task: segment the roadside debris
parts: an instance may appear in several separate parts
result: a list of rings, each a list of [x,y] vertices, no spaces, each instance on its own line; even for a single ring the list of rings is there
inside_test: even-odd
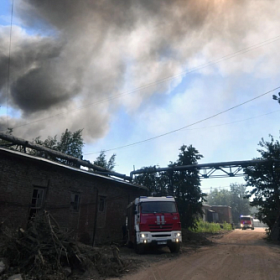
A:
[[[10,280],[22,280],[22,278],[21,274],[16,274],[11,276],[7,279]]]
[[[36,217],[30,222],[26,230],[21,228],[18,230],[12,230],[2,224],[0,228],[0,280],[5,279],[10,279],[9,277],[16,277],[11,279],[46,279],[68,279],[72,277],[74,271],[86,272],[91,271],[104,277],[113,276],[119,276],[127,271],[129,263],[121,260],[119,256],[119,249],[116,245],[111,246],[110,252],[106,252],[101,248],[93,247],[80,243],[74,241],[71,237],[71,233],[63,231],[49,213],[46,211],[41,214],[37,213]],[[9,263],[9,267],[5,264],[4,259]]]

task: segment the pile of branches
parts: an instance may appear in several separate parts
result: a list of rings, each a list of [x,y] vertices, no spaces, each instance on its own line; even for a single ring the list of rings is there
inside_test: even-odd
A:
[[[112,246],[111,256],[102,252],[102,248],[97,248],[78,243],[73,240],[70,233],[62,230],[50,214],[46,212],[38,213],[25,230],[21,228],[18,230],[14,231],[2,225],[0,229],[0,258],[6,259],[13,272],[20,273],[31,276],[27,279],[66,279],[76,270],[82,271],[93,270],[97,271],[104,276],[118,276],[126,270],[124,262],[118,257],[118,247]]]

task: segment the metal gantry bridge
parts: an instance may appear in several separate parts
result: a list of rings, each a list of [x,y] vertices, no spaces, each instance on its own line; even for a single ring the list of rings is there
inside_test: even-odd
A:
[[[181,171],[195,169],[199,170],[199,175],[201,179],[214,178],[236,177],[240,177],[244,176],[243,168],[253,167],[260,164],[266,164],[274,162],[273,158],[272,160],[254,160],[236,161],[224,162],[210,163],[190,165],[159,168],[154,167],[150,168],[146,168],[133,171],[130,174],[131,179],[134,175],[147,173],[166,172]]]

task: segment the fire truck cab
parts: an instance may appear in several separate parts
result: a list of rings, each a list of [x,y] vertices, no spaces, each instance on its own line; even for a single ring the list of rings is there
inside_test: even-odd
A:
[[[130,203],[127,208],[127,219],[128,241],[128,245],[133,245],[137,253],[143,253],[146,247],[151,246],[168,246],[171,252],[178,252],[180,249],[180,243],[182,242],[181,227],[180,219],[175,200],[172,196],[162,197],[151,197],[141,196]]]
[[[251,228],[249,229],[254,230],[254,224],[253,217],[248,215],[241,215],[240,218],[240,226],[242,230],[244,230],[248,228]]]

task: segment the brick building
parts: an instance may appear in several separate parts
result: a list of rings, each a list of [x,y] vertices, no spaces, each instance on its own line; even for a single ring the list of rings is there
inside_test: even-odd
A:
[[[17,227],[26,227],[31,216],[41,209],[47,210],[54,218],[62,228],[72,230],[75,238],[86,243],[93,243],[98,244],[122,240],[122,227],[125,223],[126,207],[134,198],[143,195],[147,195],[147,189],[142,186],[138,186],[126,181],[88,171],[54,162],[44,158],[37,157],[11,150],[0,148],[0,222],[7,222]]]
[[[226,205],[208,205],[204,204],[202,207],[203,215],[202,217],[204,221],[210,222],[221,223],[226,222],[232,224],[233,222],[232,218],[232,214],[231,207]]]

